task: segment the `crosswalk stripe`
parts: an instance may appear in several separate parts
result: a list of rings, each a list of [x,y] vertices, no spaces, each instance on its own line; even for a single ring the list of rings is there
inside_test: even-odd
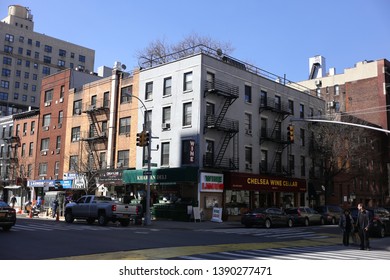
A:
[[[390,260],[390,251],[364,251],[353,248],[340,249],[340,246],[334,245],[328,246],[298,247],[275,248],[252,250],[243,250],[228,252],[221,252],[206,254],[183,256],[177,258],[177,259],[192,260],[212,260],[216,259],[220,260],[243,259],[270,260],[274,259],[279,260],[359,260]]]

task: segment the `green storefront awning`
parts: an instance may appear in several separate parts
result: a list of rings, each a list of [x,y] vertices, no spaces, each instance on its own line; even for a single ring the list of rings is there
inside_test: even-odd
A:
[[[155,169],[151,170],[152,174],[150,177],[150,184],[160,184],[164,185],[175,184],[178,182],[198,182],[198,167],[185,167],[183,168],[177,168]],[[144,175],[144,170],[124,170],[122,179],[125,184],[146,184],[148,175]]]

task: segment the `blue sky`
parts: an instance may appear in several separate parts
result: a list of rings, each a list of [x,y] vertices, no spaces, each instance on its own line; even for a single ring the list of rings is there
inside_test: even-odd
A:
[[[329,0],[325,1],[303,0],[244,0],[240,1],[230,0],[199,0],[195,1],[169,0],[130,1],[120,0],[115,1],[75,0],[60,1],[52,0],[20,0],[14,1],[0,0],[0,19],[6,17],[9,5],[16,4],[29,7],[34,17],[35,31],[44,34],[90,48],[95,50],[95,70],[102,65],[112,67],[115,61],[120,61],[128,66],[128,71],[137,66],[136,53],[144,48],[151,42],[157,39],[164,40],[169,43],[175,43],[192,33],[213,38],[218,41],[229,42],[235,49],[231,55],[238,59],[249,62],[260,68],[278,75],[286,75],[287,79],[294,81],[306,80],[309,74],[308,58],[317,55],[324,55],[327,67],[336,67],[336,73],[342,73],[345,68],[353,67],[356,62],[364,60],[390,59],[390,0]]]

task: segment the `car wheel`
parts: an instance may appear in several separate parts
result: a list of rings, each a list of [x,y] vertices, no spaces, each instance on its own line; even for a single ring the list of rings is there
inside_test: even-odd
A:
[[[3,227],[3,231],[9,231],[10,230],[12,226],[3,226],[2,229]]]
[[[309,226],[310,222],[309,224],[309,220],[310,219],[306,218],[304,224],[306,225],[304,226]]]
[[[293,223],[292,219],[289,219],[288,222],[288,227],[291,227],[289,228],[293,227]]]
[[[331,225],[335,225],[336,224],[336,220],[335,217],[332,217],[331,223],[333,224]]]
[[[98,224],[101,226],[105,226],[108,222],[108,220],[105,214],[103,213],[101,214],[99,214],[98,220]]]
[[[68,223],[73,223],[74,219],[74,218],[71,212],[67,212],[66,214],[65,212],[65,221]]]
[[[321,225],[324,225],[325,223],[325,221],[323,217],[321,217],[320,222]],[[333,221],[332,219],[332,224],[334,224]]]
[[[268,219],[266,219],[265,224],[266,229],[267,228],[271,228],[271,221]]]
[[[95,221],[95,219],[93,218],[89,218],[86,220],[88,224],[93,224]]]

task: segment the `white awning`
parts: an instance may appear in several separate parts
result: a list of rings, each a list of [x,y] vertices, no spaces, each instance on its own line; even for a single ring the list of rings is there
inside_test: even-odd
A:
[[[3,188],[8,189],[18,189],[22,187],[17,185],[13,185],[11,186],[6,186]]]

